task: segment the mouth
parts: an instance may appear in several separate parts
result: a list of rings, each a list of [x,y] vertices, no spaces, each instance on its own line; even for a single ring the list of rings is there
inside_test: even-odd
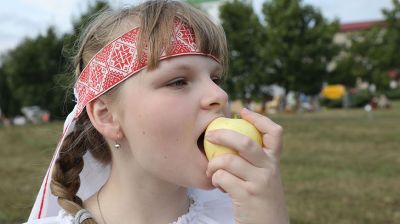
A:
[[[197,141],[197,145],[199,149],[203,154],[204,155],[206,156],[204,145],[205,133],[207,128],[213,120],[219,117],[223,117],[223,115],[219,115],[221,116],[218,116],[213,119],[209,120],[209,122],[205,125],[204,130],[198,138]]]
[[[197,145],[200,151],[205,155],[204,143],[205,131],[199,136],[199,137],[197,141]]]

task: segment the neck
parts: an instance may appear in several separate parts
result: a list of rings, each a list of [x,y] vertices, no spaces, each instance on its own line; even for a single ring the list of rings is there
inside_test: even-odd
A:
[[[118,223],[124,224],[125,223],[170,223],[176,221],[178,217],[186,213],[189,207],[189,201],[186,188],[177,186],[155,178],[149,173],[144,174],[140,172],[140,168],[136,167],[129,169],[125,166],[117,166],[113,165],[110,177],[101,190],[99,197],[99,203],[105,223],[107,224]],[[103,222],[102,217],[97,221]]]

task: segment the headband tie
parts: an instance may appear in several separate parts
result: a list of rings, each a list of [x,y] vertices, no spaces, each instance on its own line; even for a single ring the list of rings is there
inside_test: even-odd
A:
[[[53,166],[59,155],[60,148],[66,136],[73,132],[76,120],[84,109],[87,104],[130,77],[136,74],[147,66],[147,55],[145,54],[139,59],[137,49],[137,41],[140,31],[140,27],[136,27],[112,41],[102,48],[89,62],[83,70],[78,79],[74,87],[74,93],[76,100],[76,104],[73,110],[68,116],[64,124],[64,130],[41,186],[27,222],[52,216],[56,216],[61,209],[57,202],[57,197],[51,194],[50,188]],[[194,30],[181,20],[175,19],[174,21],[173,34],[171,38],[171,49],[162,52],[159,60],[185,55],[203,55],[211,58],[220,63],[220,61],[213,55],[201,52],[197,45]],[[83,201],[98,191],[108,178],[110,173],[110,165],[104,166],[97,162],[89,152],[83,156],[84,166],[80,175],[81,185],[77,194]]]

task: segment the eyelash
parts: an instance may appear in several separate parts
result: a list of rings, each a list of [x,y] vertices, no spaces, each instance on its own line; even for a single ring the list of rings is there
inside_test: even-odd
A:
[[[183,86],[188,84],[186,80],[182,78],[180,79],[178,79],[171,82],[167,84],[167,86],[174,87],[183,87]],[[212,80],[216,85],[221,86],[223,82],[223,79],[220,77],[212,77]]]
[[[167,86],[174,87],[181,87],[185,85],[187,85],[187,81],[184,79],[177,79],[167,84]]]

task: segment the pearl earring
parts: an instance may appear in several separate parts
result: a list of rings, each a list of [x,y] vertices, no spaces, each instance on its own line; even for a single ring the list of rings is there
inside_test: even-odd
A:
[[[121,145],[120,144],[116,142],[114,146],[116,149],[120,149]]]
[[[119,132],[117,135],[117,140],[115,142],[114,146],[117,150],[121,148],[121,146],[117,141],[121,138]]]

